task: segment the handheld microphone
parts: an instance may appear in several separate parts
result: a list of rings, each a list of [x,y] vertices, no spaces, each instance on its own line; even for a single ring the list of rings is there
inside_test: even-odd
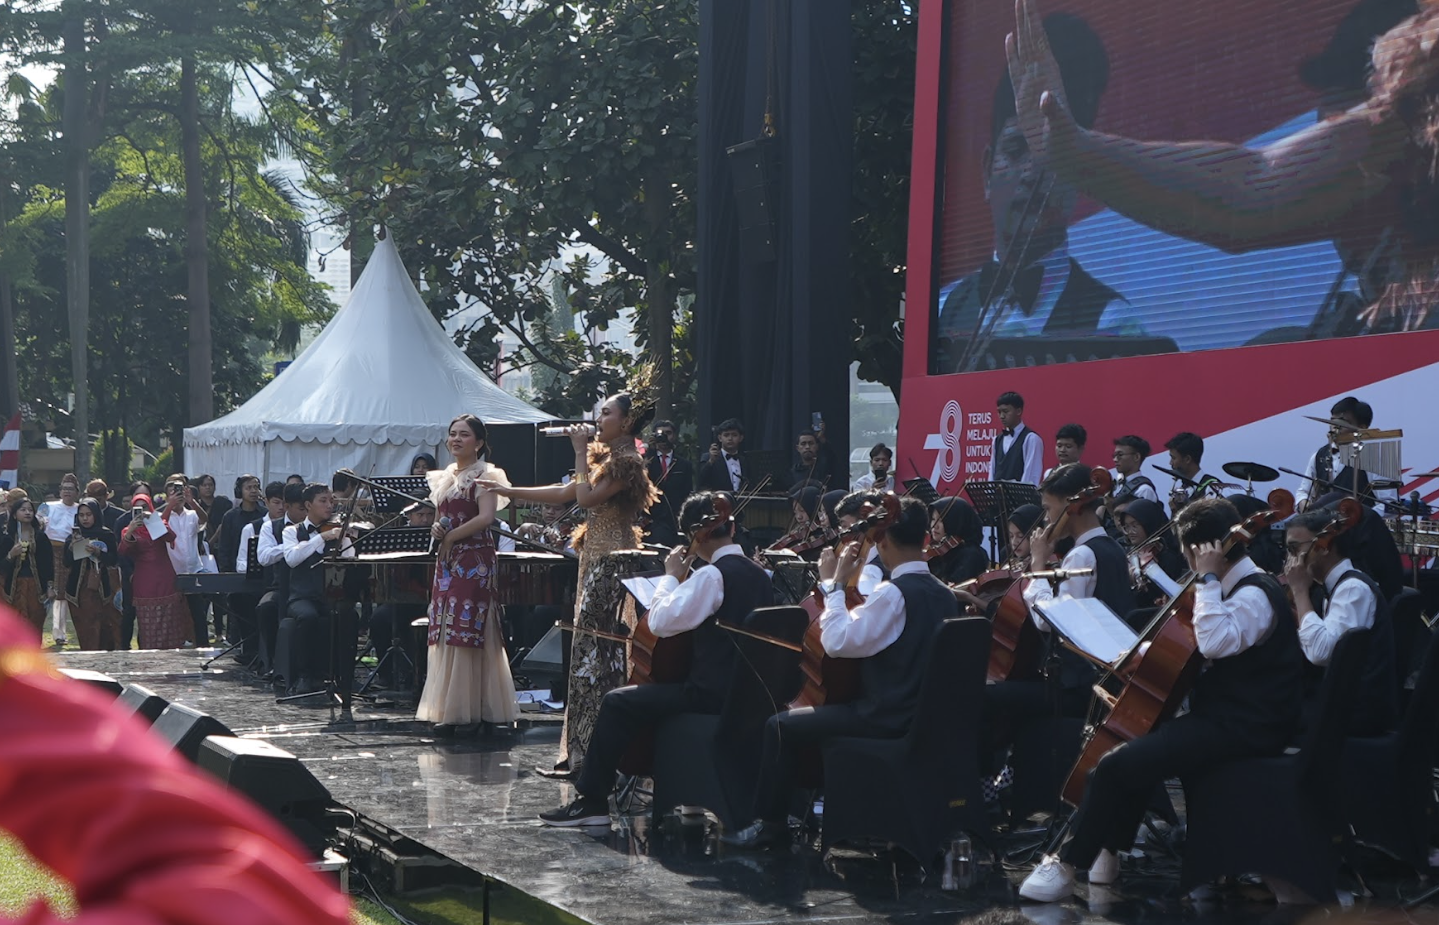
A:
[[[565,437],[569,436],[569,428],[575,425],[565,425],[561,426],[551,426],[540,428],[541,435],[548,437]],[[583,426],[588,434],[592,436],[597,432],[594,424],[587,422],[581,422],[580,426]]]
[[[439,518],[438,525],[448,532],[452,522],[450,517],[447,515]],[[436,555],[438,544],[441,541],[432,535],[429,550],[429,555]]]

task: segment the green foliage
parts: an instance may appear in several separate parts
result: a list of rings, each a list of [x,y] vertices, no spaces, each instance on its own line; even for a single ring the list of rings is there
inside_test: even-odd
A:
[[[101,431],[92,448],[91,476],[104,479],[111,488],[121,490],[130,480],[130,465],[133,445],[122,429],[109,429]]]
[[[153,491],[162,492],[165,479],[174,472],[174,454],[172,448],[168,448],[159,454],[155,461],[144,470],[142,479],[150,485]]]

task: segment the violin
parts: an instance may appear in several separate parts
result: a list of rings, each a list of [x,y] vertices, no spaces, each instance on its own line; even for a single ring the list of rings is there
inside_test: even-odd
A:
[[[961,537],[954,535],[949,535],[937,543],[930,544],[925,551],[923,559],[927,562],[943,556],[964,544]]]
[[[1334,519],[1316,534],[1314,542],[1306,556],[1316,549],[1327,552],[1340,536],[1358,524],[1363,517],[1364,509],[1361,503],[1352,497],[1344,497],[1336,505]]]
[[[1146,734],[1171,717],[1191,689],[1205,660],[1199,652],[1192,621],[1198,575],[1192,575],[1173,599],[1164,608],[1112,671],[1127,678],[1118,696],[1108,694],[1096,683],[1095,692],[1110,708],[1105,719],[1089,731],[1089,736],[1062,790],[1062,799],[1077,808],[1083,797],[1090,772],[1111,749]],[[1294,495],[1285,489],[1274,489],[1266,499],[1270,508],[1257,512],[1232,528],[1221,545],[1226,553],[1240,542],[1251,542],[1264,529],[1293,515]]]

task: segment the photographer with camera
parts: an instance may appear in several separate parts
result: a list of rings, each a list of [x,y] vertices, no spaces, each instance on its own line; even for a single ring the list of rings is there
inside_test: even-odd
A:
[[[676,428],[670,420],[659,420],[653,425],[646,463],[647,475],[660,493],[660,499],[649,511],[649,525],[645,535],[646,542],[669,547],[679,543],[678,522],[678,511],[692,490],[694,481],[694,466],[678,455]]]
[[[697,490],[736,492],[753,483],[754,479],[741,450],[745,435],[743,424],[736,418],[729,418],[717,425],[714,431],[714,439],[707,457],[701,461]]]

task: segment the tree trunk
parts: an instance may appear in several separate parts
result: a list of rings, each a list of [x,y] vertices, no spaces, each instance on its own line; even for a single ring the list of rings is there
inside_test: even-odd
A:
[[[72,412],[75,449],[75,471],[83,486],[89,475],[88,329],[90,284],[89,261],[89,209],[90,135],[87,109],[89,86],[86,58],[86,21],[83,5],[72,0],[67,3],[62,40],[65,57],[63,123],[65,176],[65,220],[67,311],[70,331],[74,405]]]
[[[180,93],[180,121],[186,204],[186,255],[188,274],[189,335],[188,340],[189,425],[194,426],[211,421],[214,416],[211,315],[208,282],[207,211],[200,140],[198,83],[194,56],[185,56],[181,62]],[[184,471],[183,442],[175,446],[176,471]]]
[[[649,346],[654,367],[654,384],[656,408],[655,420],[670,419],[672,415],[674,370],[673,344],[674,292],[665,257],[670,253],[662,242],[668,241],[667,228],[672,210],[672,191],[668,177],[659,172],[644,182],[645,208],[655,252],[648,254],[646,261],[646,296]]]

